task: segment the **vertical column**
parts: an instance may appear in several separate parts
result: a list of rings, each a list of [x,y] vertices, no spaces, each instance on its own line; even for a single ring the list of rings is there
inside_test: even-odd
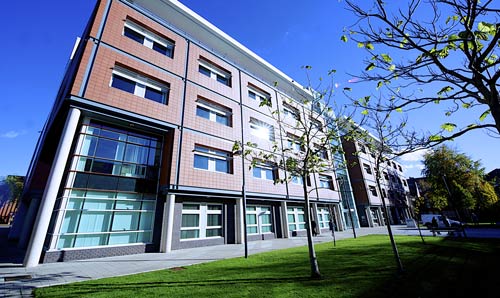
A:
[[[282,228],[283,238],[289,238],[288,216],[287,213],[287,204],[284,200],[282,203],[281,201],[281,222]]]
[[[245,229],[244,222],[245,211],[243,208],[243,198],[240,198],[236,200],[236,208],[235,217],[236,219],[235,224],[236,242],[237,244],[241,244],[245,242],[244,235],[244,227]]]
[[[368,205],[366,208],[365,206],[365,212],[367,216],[368,224],[369,227],[373,227],[374,225],[371,209]]]
[[[48,229],[51,217],[67,161],[70,154],[71,147],[77,128],[81,112],[75,108],[70,108],[57,150],[54,159],[42,198],[39,210],[35,220],[31,237],[24,261],[24,267],[30,267],[38,265],[44,242]]]
[[[164,206],[164,215],[162,227],[162,241],[160,248],[161,252],[167,253],[172,251],[172,243],[173,229],[174,221],[175,199],[175,194],[168,194]]]

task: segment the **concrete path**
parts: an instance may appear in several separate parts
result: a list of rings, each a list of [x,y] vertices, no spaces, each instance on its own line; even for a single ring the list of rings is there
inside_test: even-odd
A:
[[[21,266],[19,257],[12,256],[12,262],[5,262],[5,257],[0,259],[0,297],[31,297],[32,289],[36,287],[42,287],[75,282],[151,271],[169,268],[178,267],[230,258],[240,257],[244,256],[244,244],[225,245],[176,250],[169,253],[150,253],[67,262],[43,264],[32,268],[25,268]],[[288,239],[279,239],[249,242],[248,247],[249,254],[253,254],[268,251],[308,245],[305,237],[295,237]],[[356,229],[357,236],[372,234],[387,234],[387,227],[380,227],[376,228],[366,228]],[[401,226],[393,226],[394,234],[403,235],[418,235],[418,231]],[[336,240],[354,237],[351,229],[343,232],[335,232]],[[315,243],[332,241],[332,234],[323,234],[314,238]],[[431,236],[430,231],[423,231],[426,236]],[[3,247],[0,243],[0,251]]]

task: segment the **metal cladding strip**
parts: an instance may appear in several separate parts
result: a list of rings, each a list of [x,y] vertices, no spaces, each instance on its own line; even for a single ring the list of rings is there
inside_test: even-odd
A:
[[[85,70],[84,77],[79,91],[78,96],[83,97],[87,88],[88,82],[93,66],[100,41],[102,37],[102,33],[108,17],[112,1],[113,0],[107,0],[107,2],[104,13],[102,17],[96,38],[97,38],[97,44],[94,43],[90,56],[89,61]]]

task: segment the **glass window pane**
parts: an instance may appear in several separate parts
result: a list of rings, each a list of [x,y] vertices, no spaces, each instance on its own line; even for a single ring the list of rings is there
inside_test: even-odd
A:
[[[137,242],[137,233],[133,232],[134,233],[128,233],[110,234],[109,237],[109,245],[118,244],[124,244],[133,243]]]
[[[186,239],[199,238],[199,230],[182,230],[181,233],[181,239]]]
[[[149,243],[152,242],[152,233],[150,232],[140,232],[142,233],[137,233],[137,242]]]
[[[116,74],[113,74],[112,82],[111,86],[126,92],[134,94],[135,90],[136,83],[133,81]]]
[[[246,209],[248,211],[255,211],[256,209],[256,207],[254,206],[247,206]]]
[[[167,55],[167,47],[157,42],[153,42],[153,48],[152,46],[153,50],[154,50],[162,54]]]
[[[127,201],[117,201],[115,207],[116,210],[140,210],[141,204],[141,202]]]
[[[273,173],[274,172],[270,169],[265,169],[265,173],[267,181],[268,180],[274,180]]]
[[[123,155],[124,143],[113,140],[104,139],[100,138],[98,142],[96,147],[95,156],[108,159],[121,160]]]
[[[222,76],[217,74],[217,81],[225,85],[229,86],[230,84],[229,78]]]
[[[208,170],[209,166],[208,167],[209,162],[209,158],[208,157],[195,154],[194,157],[194,168],[203,169]]]
[[[151,212],[143,212],[141,214],[139,230],[152,230],[153,224],[152,219],[153,221],[153,213]]]
[[[222,215],[220,214],[207,214],[207,226],[221,226],[222,224]]]
[[[83,199],[79,198],[70,198],[67,205],[66,209],[82,209],[83,201]]]
[[[269,214],[264,214],[260,216],[261,222],[263,224],[270,224],[271,222],[271,215]]]
[[[222,210],[222,205],[209,205],[207,206],[208,210]]]
[[[288,222],[292,223],[295,222],[295,215],[293,214],[288,214]]]
[[[221,160],[217,159],[215,160],[216,166],[216,171],[218,172],[229,173],[229,164],[228,160]]]
[[[210,119],[210,111],[207,109],[203,107],[197,106],[196,113],[196,115],[206,119]]]
[[[268,233],[272,232],[272,226],[262,226],[261,231],[262,229],[262,233]]]
[[[97,142],[97,138],[92,136],[85,136],[81,149],[80,153],[81,155],[94,156],[94,152],[96,147]]]
[[[76,236],[72,235],[62,235],[64,236],[60,236],[57,246],[58,249],[65,248],[69,248],[73,247],[73,242]]]
[[[117,177],[100,175],[89,175],[88,183],[86,187],[90,189],[114,190],[116,189],[118,180]]]
[[[207,68],[201,65],[199,65],[199,72],[209,77],[211,76],[211,71]]]
[[[166,101],[165,94],[166,96],[165,92],[146,86],[146,89],[144,97],[148,99],[152,100],[159,103],[165,103]]]
[[[216,114],[216,122],[217,122],[224,125],[229,126],[228,119],[228,117],[224,115]]]
[[[107,235],[100,234],[102,235],[77,235],[74,247],[80,247],[97,246],[106,245],[106,243]]]
[[[289,231],[295,231],[296,229],[296,225],[294,224],[289,224]]]
[[[206,237],[221,237],[222,235],[222,228],[218,228],[216,229],[207,229],[206,232]]]
[[[119,231],[136,230],[138,229],[138,225],[139,217],[140,213],[136,212],[116,212],[115,211],[113,220],[112,231]]]
[[[183,204],[183,210],[198,210],[200,209],[200,205],[196,204]]]
[[[299,224],[299,229],[305,229],[305,224]]]
[[[199,225],[199,215],[197,214],[182,214],[182,222],[181,227],[198,227]]]
[[[257,216],[254,214],[247,214],[246,216],[247,224],[250,225],[257,224]]]
[[[253,170],[253,177],[257,178],[261,178],[261,168],[257,167],[254,167]]]
[[[81,211],[77,210],[79,211],[66,211],[65,217],[61,228],[61,233],[75,233],[77,230],[78,221],[80,217],[80,213]]]
[[[127,27],[125,27],[124,30],[124,36],[126,36],[142,44],[144,43],[144,36],[137,32]]]
[[[113,201],[101,200],[90,199],[86,199],[83,206],[83,209],[94,210],[112,210],[113,208]]]
[[[258,232],[258,230],[256,226],[252,227],[247,227],[247,233],[250,234],[257,234]]]
[[[305,222],[305,218],[304,214],[298,214],[298,222]]]
[[[111,218],[111,212],[107,212],[99,211],[98,212],[92,211],[82,211],[81,217],[78,229],[78,233],[93,232],[104,232],[109,231],[110,222]]]
[[[125,152],[124,161],[129,162],[140,164],[147,164],[148,156],[148,148],[146,147],[131,144],[127,144]]]

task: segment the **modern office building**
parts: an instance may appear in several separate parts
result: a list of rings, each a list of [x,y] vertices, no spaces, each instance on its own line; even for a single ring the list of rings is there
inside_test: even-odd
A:
[[[411,209],[412,203],[409,193],[408,182],[404,175],[402,165],[394,160],[387,159],[380,165],[381,171],[381,193],[377,190],[376,175],[376,154],[370,151],[369,146],[361,141],[356,141],[349,139],[343,139],[342,145],[344,150],[347,161],[348,170],[356,203],[360,226],[369,227],[381,226],[387,224],[387,220],[383,211],[383,205],[382,200],[384,200],[389,211],[389,222],[392,224],[404,224],[408,218],[411,218]]]
[[[300,181],[274,185],[273,179],[287,175],[270,164],[262,164],[252,169],[242,156],[232,155],[234,141],[254,142],[263,150],[269,149],[273,140],[286,146],[288,138],[275,129],[278,125],[260,103],[261,99],[270,100],[275,108],[294,111],[293,106],[284,107],[284,101],[290,99],[300,106],[298,98],[311,98],[312,94],[274,67],[217,28],[177,1],[123,0],[103,0],[98,2],[82,37],[76,45],[54,105],[37,146],[26,180],[26,187],[21,206],[9,236],[27,248],[25,266],[32,266],[41,263],[147,252],[168,252],[175,249],[244,242],[245,227],[248,241],[276,238],[285,238],[305,234],[304,206]],[[331,218],[341,230],[345,228],[344,211],[335,174],[310,176],[313,185],[329,185],[312,193],[312,212],[320,230],[326,232]],[[343,188],[350,192],[350,186],[346,183]]]

